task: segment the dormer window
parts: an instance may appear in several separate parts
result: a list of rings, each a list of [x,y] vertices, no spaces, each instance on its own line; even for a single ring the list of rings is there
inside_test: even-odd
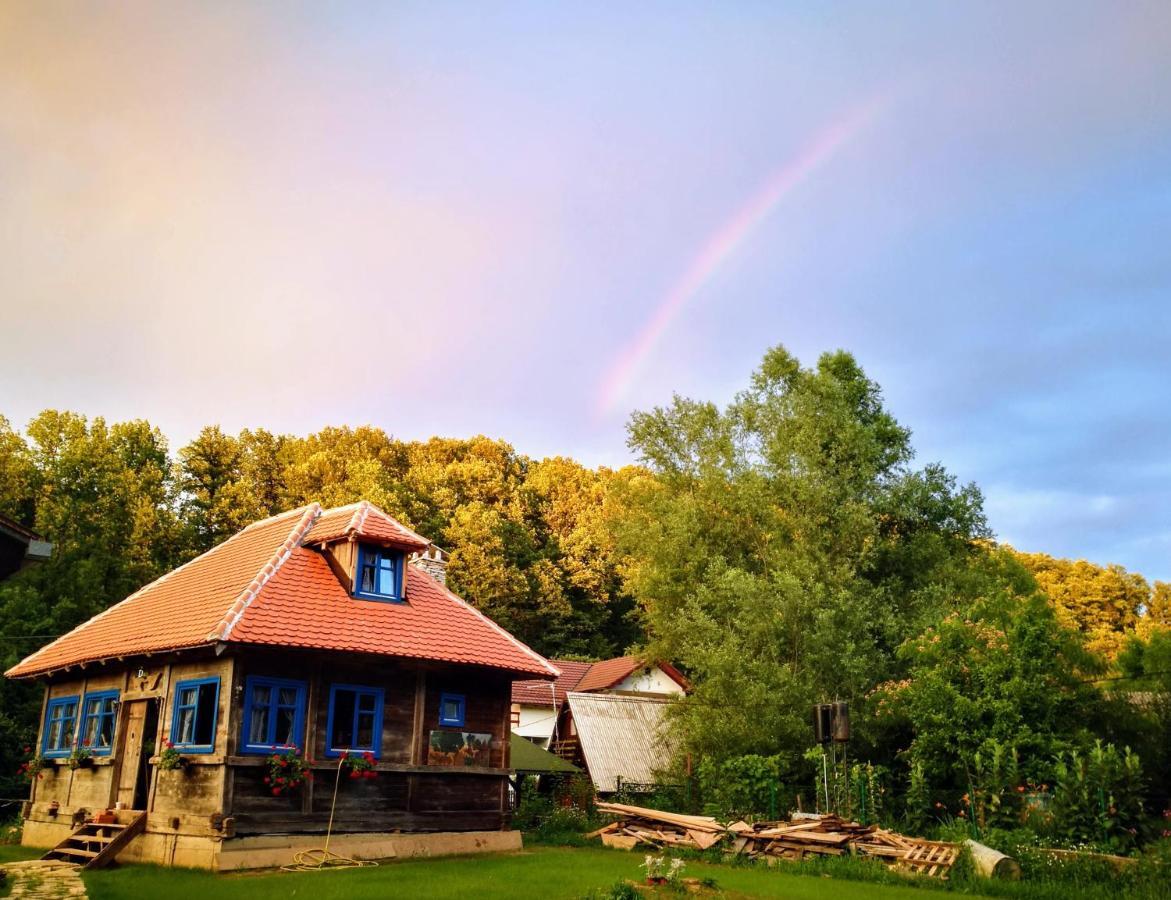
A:
[[[358,547],[358,562],[354,593],[356,597],[371,599],[398,601],[403,600],[403,572],[404,556],[403,552],[362,544]]]

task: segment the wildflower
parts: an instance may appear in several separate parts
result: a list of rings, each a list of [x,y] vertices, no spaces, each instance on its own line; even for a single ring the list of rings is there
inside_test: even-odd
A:
[[[1016,789],[1018,793],[1024,793],[1025,791],[1025,786],[1023,785],[1018,785]]]

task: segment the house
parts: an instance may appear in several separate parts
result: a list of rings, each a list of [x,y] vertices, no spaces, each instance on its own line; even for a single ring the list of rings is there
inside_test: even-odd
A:
[[[564,660],[551,660],[562,674],[554,681],[540,680],[514,681],[512,692],[513,730],[543,748],[551,747],[559,716],[565,705],[568,692],[621,694],[666,699],[683,695],[688,687],[686,679],[675,667],[665,662],[645,662],[637,656],[625,656],[592,663]]]
[[[218,869],[284,864],[298,850],[317,846],[332,821],[331,850],[370,857],[519,847],[519,837],[507,827],[511,683],[515,678],[553,682],[560,671],[445,587],[442,569],[446,556],[429,542],[366,501],[329,510],[315,503],[259,522],[116,604],[11,668],[7,677],[43,680],[45,697],[39,745],[43,768],[25,807],[24,843],[53,846],[98,812],[111,808],[119,825],[141,830],[119,857]],[[347,778],[342,766],[359,755],[378,777]],[[300,784],[286,776],[290,765],[313,775]],[[66,845],[62,854],[95,855]]]
[[[43,540],[41,536],[8,517],[0,515],[0,580],[3,580],[30,564],[46,560],[51,556],[52,544]]]
[[[593,663],[553,661],[562,674],[553,682],[534,680],[513,682],[512,699],[514,731],[588,771],[598,793],[614,793],[624,784],[648,785],[654,782],[659,771],[667,767],[678,746],[663,716],[670,701],[685,694],[690,685],[675,667],[664,661],[646,662],[636,656],[625,656]]]

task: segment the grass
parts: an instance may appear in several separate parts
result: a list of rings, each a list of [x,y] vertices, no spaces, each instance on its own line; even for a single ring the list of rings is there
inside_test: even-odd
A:
[[[310,897],[314,900],[358,900],[391,896],[489,900],[493,898],[538,897],[549,900],[581,898],[592,891],[603,892],[618,880],[642,878],[642,854],[602,849],[542,847],[517,853],[424,860],[388,861],[378,867],[315,873],[213,874],[191,870],[129,865],[84,875],[91,900],[150,897],[187,898],[215,896],[216,900],[260,900],[267,897]],[[685,875],[714,878],[726,898],[787,898],[791,900],[922,900],[923,892],[910,887],[878,885],[787,873],[777,869],[720,866],[689,861]]]
[[[419,860],[387,861],[375,868],[307,873],[260,872],[223,874],[145,865],[126,865],[83,875],[91,898],[98,900],[163,896],[171,900],[213,896],[218,900],[261,900],[268,897],[306,897],[315,900],[357,900],[395,896],[486,900],[531,896],[549,900],[602,896],[618,881],[641,879],[643,854],[593,847],[536,846],[518,853]],[[932,891],[970,897],[1003,897],[1012,900],[1064,900],[1068,898],[1159,898],[1171,896],[1171,879],[1128,886],[1116,878],[1057,879],[1039,878],[1017,883],[974,881],[960,877],[948,882],[924,878],[906,879],[873,862],[843,858],[774,867],[710,862],[695,857],[687,860],[686,876],[715,879],[724,899],[787,897],[791,900],[928,900]],[[0,862],[38,857],[42,851],[0,844]]]

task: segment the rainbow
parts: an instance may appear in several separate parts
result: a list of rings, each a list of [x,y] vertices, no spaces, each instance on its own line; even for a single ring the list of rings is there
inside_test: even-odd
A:
[[[599,417],[611,412],[626,394],[643,364],[686,302],[696,295],[721,267],[784,199],[823,165],[842,147],[862,132],[888,103],[889,95],[884,94],[854,108],[817,134],[798,154],[772,173],[760,188],[718,229],[711,235],[680,278],[660,303],[646,324],[609,368],[600,388],[596,410]]]

